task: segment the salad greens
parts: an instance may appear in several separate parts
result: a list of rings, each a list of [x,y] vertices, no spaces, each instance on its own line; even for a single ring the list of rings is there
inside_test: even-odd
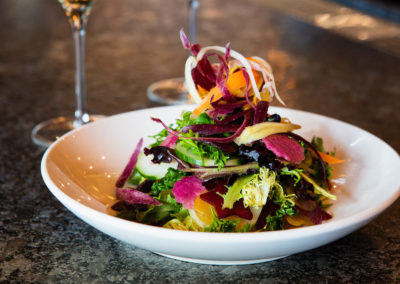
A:
[[[310,142],[293,132],[301,127],[275,113],[268,113],[270,103],[274,97],[282,102],[277,92],[271,68],[266,61],[258,57],[245,57],[227,47],[210,47],[202,48],[197,44],[191,44],[182,32],[183,45],[194,55],[189,57],[185,69],[185,77],[190,96],[196,104],[194,111],[184,111],[173,124],[165,125],[159,117],[150,119],[163,125],[163,129],[151,137],[156,141],[142,150],[141,139],[117,183],[117,202],[112,208],[117,211],[118,217],[142,223],[171,229],[206,232],[248,232],[281,230],[320,223],[333,217],[327,212],[330,200],[336,200],[330,181],[334,165],[343,161],[335,158],[335,152],[326,152],[322,138],[315,136]],[[209,60],[213,55],[220,62],[211,64]]]
[[[179,181],[180,179],[186,175],[186,173],[177,169],[169,168],[167,172],[163,178],[154,182],[151,187],[152,194],[155,196],[160,194],[162,191],[167,189],[172,190],[174,186],[175,182]]]

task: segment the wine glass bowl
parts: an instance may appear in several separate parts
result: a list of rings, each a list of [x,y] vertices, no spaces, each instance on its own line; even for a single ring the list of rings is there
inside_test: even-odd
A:
[[[188,92],[186,88],[185,80],[182,76],[177,78],[167,79],[155,82],[150,85],[147,90],[147,95],[150,100],[157,103],[168,105],[177,105],[182,104],[187,102],[188,98]]]

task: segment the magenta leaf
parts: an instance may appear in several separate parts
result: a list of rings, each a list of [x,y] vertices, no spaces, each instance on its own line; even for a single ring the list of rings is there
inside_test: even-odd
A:
[[[301,163],[305,158],[304,153],[304,149],[296,140],[292,139],[285,135],[275,134],[266,137],[266,138],[262,139],[267,149],[274,153],[278,157],[280,157],[290,162],[297,164]]]
[[[189,132],[190,130],[201,135],[210,135],[224,133],[229,132],[233,132],[237,131],[240,127],[242,125],[238,124],[195,124],[191,125],[188,125],[182,128],[182,132],[185,133]]]
[[[167,137],[165,139],[160,145],[163,146],[165,146],[169,148],[172,148],[175,144],[178,139],[179,138],[175,135],[169,133]]]
[[[266,118],[268,111],[269,106],[269,102],[265,101],[259,101],[257,105],[255,111],[253,124],[256,124],[264,122]]]
[[[116,183],[116,187],[122,187],[130,176],[136,165],[137,159],[141,149],[143,142],[143,138],[141,138],[136,147],[128,162],[119,178],[118,179]]]
[[[162,203],[155,199],[153,197],[146,193],[144,193],[138,190],[129,188],[117,188],[117,198],[129,204],[146,204],[160,206]]]
[[[193,209],[195,199],[202,193],[206,191],[206,188],[202,185],[202,181],[198,178],[194,176],[185,176],[180,180],[176,182],[172,191],[175,197],[176,201],[182,204],[185,209]]]

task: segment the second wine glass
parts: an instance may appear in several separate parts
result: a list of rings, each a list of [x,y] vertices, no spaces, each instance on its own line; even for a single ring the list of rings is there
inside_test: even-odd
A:
[[[185,85],[185,81],[183,77],[178,78],[172,78],[156,82],[150,85],[147,90],[147,95],[150,100],[157,103],[169,105],[175,105],[186,104],[188,96],[188,92]],[[199,4],[199,0],[188,0],[188,15],[189,37],[189,41],[194,44],[197,40],[197,21]]]
[[[61,4],[68,18],[72,28],[74,44],[75,64],[75,87],[76,107],[74,116],[64,116],[51,119],[43,122],[36,125],[32,131],[31,136],[34,143],[40,146],[47,147],[59,137],[69,131],[80,126],[103,117],[98,115],[89,115],[86,111],[86,99],[84,62],[85,36],[85,28],[94,0],[58,0]]]

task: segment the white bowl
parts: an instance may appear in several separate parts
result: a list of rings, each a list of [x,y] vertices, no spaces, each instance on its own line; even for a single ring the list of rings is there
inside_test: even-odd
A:
[[[323,137],[328,150],[336,147],[337,157],[347,160],[345,164],[335,167],[335,178],[338,201],[331,207],[332,219],[320,225],[289,230],[269,232],[245,233],[212,233],[180,231],[151,226],[124,220],[110,215],[110,207],[115,201],[115,182],[127,162],[139,139],[144,137],[144,146],[154,141],[147,136],[153,135],[161,129],[160,125],[150,120],[150,116],[160,118],[168,124],[174,122],[183,109],[191,109],[191,106],[172,106],[134,111],[109,117],[90,124],[69,133],[62,137],[47,150],[43,157],[41,167],[43,179],[50,190],[59,201],[78,217],[104,233],[135,246],[163,255],[186,261],[211,264],[246,264],[268,261],[315,248],[336,240],[356,230],[370,221],[394,202],[400,194],[399,178],[400,162],[398,154],[382,140],[359,128],[340,121],[319,115],[290,109],[271,107],[269,113],[278,113],[303,127],[297,133],[308,139],[315,135]]]

